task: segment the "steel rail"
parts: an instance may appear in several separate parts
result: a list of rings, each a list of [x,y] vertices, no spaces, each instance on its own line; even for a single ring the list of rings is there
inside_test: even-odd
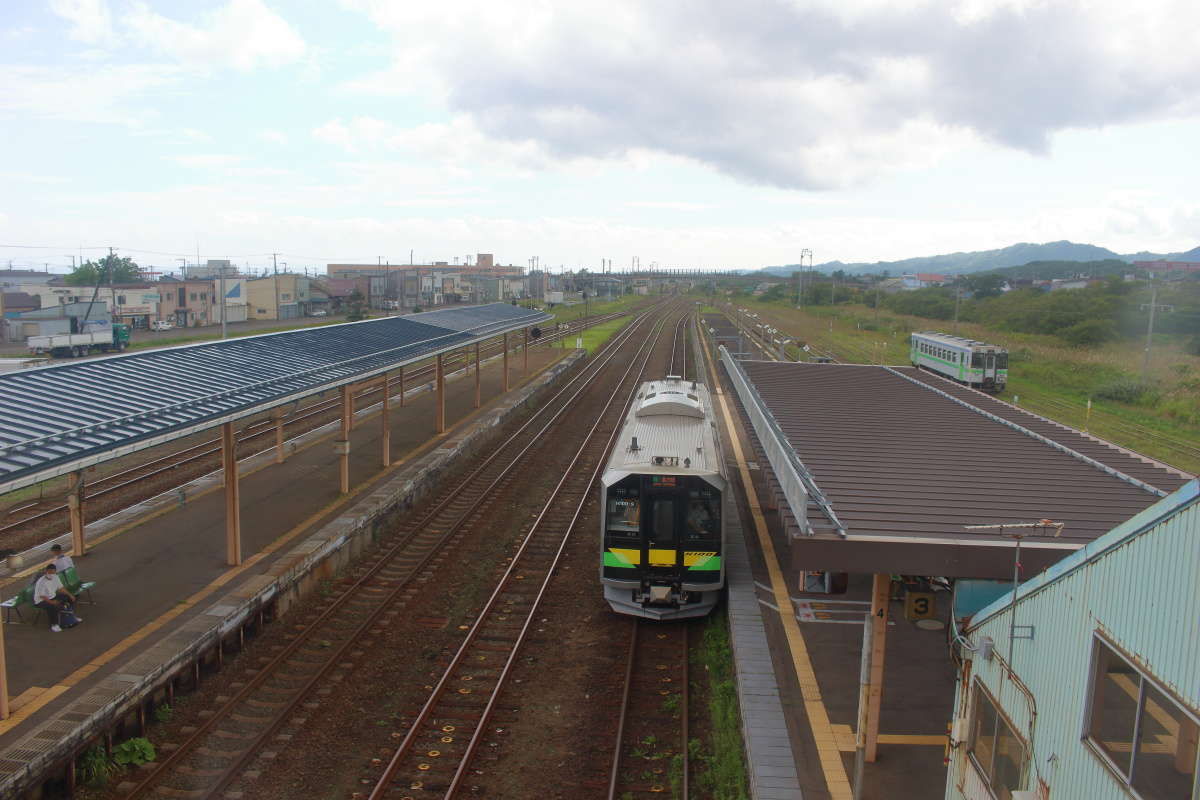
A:
[[[534,425],[555,400],[561,398],[576,382],[581,384],[544,426],[536,432],[496,479],[480,494],[479,503],[487,497],[500,478],[516,469],[522,457],[536,444],[544,440],[542,434],[567,411],[580,393],[598,377],[646,315],[642,315],[617,338],[608,344],[597,359],[589,364],[590,374],[586,371],[577,375],[503,443],[496,447],[479,466],[459,482],[446,498],[411,528],[412,532],[376,559],[368,570],[337,598],[249,681],[134,788],[126,795],[132,798],[144,793],[191,753],[234,710],[268,679],[275,676],[283,665],[336,613],[344,609],[351,599],[360,596],[361,590],[399,555],[441,510],[493,462],[501,456],[507,447]],[[294,697],[256,737],[242,753],[200,796],[212,797],[235,780],[248,762],[256,756],[263,742],[273,735],[308,693],[370,629],[423,569],[443,548],[474,509],[470,508],[460,514],[456,524],[448,527],[409,572],[356,630],[337,648],[330,651],[323,665],[294,693]]]
[[[595,433],[617,397],[613,392],[572,458],[571,466],[563,474],[498,581],[494,589],[417,715],[409,724],[408,732],[385,767],[369,796],[370,800],[377,800],[388,791],[403,758],[408,755],[418,734],[440,701],[448,683],[465,658],[486,622],[491,622],[491,613],[519,565],[525,569],[522,559],[530,550],[530,545],[572,474],[573,467],[594,442]],[[518,653],[551,580],[555,576],[558,563],[589,494],[585,489],[580,494],[572,518],[566,523],[556,551],[549,564],[544,567],[545,574],[541,585],[529,607],[524,621],[492,690],[490,696],[444,796],[451,797],[461,781],[473,755]],[[661,333],[661,324],[655,335],[643,341],[635,362],[642,356],[638,372],[642,373]],[[604,464],[602,455],[585,485],[589,487]],[[615,424],[603,448],[606,452],[616,434]],[[618,383],[623,383],[636,365],[632,362]],[[622,407],[626,406],[636,390],[636,385],[630,389]]]
[[[690,761],[688,744],[689,736],[689,696],[688,692],[690,647],[689,636],[690,627],[687,622],[669,623],[650,622],[644,619],[634,618],[621,698],[621,707],[613,752],[612,766],[610,770],[607,800],[613,800],[635,794],[627,786],[623,792],[620,770],[625,749],[627,730],[632,714],[632,703],[635,682],[640,678],[645,680],[645,675],[659,673],[646,671],[642,673],[636,670],[639,659],[651,645],[641,646],[639,633],[644,626],[654,625],[660,630],[669,625],[680,631],[681,646],[678,667],[681,685],[679,697],[680,736],[679,743],[681,798],[689,799]],[[656,794],[666,788],[659,785],[650,787],[647,793]]]

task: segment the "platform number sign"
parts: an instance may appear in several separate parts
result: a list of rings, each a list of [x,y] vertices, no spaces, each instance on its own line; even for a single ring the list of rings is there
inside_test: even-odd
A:
[[[912,621],[931,618],[935,615],[935,598],[934,593],[906,591],[905,596],[905,619]]]

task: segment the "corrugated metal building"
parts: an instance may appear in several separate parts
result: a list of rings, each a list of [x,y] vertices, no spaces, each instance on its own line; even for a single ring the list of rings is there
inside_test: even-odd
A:
[[[1010,594],[978,613],[956,648],[962,657],[945,800],[1026,798],[1179,800],[1199,798],[1197,751],[1200,716],[1200,483],[1194,480],[1019,587],[1015,605]]]

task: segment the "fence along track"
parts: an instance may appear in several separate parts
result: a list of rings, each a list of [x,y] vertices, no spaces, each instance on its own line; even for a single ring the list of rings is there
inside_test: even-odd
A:
[[[359,565],[346,582],[350,585],[296,634],[280,653],[259,669],[247,683],[127,795],[135,798],[153,789],[158,795],[202,798],[215,796],[233,783],[269,739],[285,727],[290,715],[309,697],[311,691],[340,670],[352,670],[354,661],[370,650],[387,617],[399,614],[406,588],[456,538],[464,524],[482,516],[486,505],[504,494],[494,490],[502,480],[528,466],[537,443],[551,439],[545,435],[552,426],[559,426],[584,390],[598,384],[624,344],[632,340],[635,330],[649,319],[643,314],[504,443],[496,447],[483,463],[463,479],[415,523],[389,533],[381,544],[382,553],[367,566]],[[462,490],[472,489],[473,501],[463,502]]]
[[[91,481],[88,486],[87,499],[93,501],[181,467],[207,459],[216,459],[220,453],[220,439],[213,439]],[[61,503],[45,508],[51,501],[36,501],[9,510],[6,517],[23,512],[19,519],[9,520],[0,529],[0,537],[13,534],[23,527],[67,512],[67,504]],[[289,429],[302,424],[299,434],[320,426],[313,418],[339,410],[341,401],[336,398],[315,403],[287,416],[282,422]],[[275,420],[250,421],[237,435],[238,446],[275,432]],[[432,378],[434,369],[430,363],[416,368],[405,376],[405,386],[422,385]],[[365,406],[362,402],[382,393],[382,388],[374,385],[355,396],[356,408],[365,408],[379,401],[373,400]],[[549,334],[540,341],[545,342],[573,336],[582,324],[568,323],[568,330]],[[447,370],[469,368],[471,356],[465,355],[450,361]],[[591,324],[597,324],[623,315],[615,314],[595,318]],[[498,353],[501,346],[493,344],[483,349],[485,355]],[[399,378],[389,380],[391,387],[399,386]],[[161,487],[155,490],[156,494],[170,489]]]
[[[461,784],[509,674],[588,497],[617,430],[619,422],[661,334],[661,327],[644,341],[642,350],[620,382],[623,386],[631,373],[637,378],[616,403],[619,392],[612,393],[565,472],[531,526],[519,548],[420,711],[409,724],[408,731],[370,793],[369,800],[380,800],[386,796],[407,797],[413,787],[452,797]]]
[[[657,796],[677,787],[680,798],[689,798],[688,695],[689,624],[685,622],[659,622],[635,618],[633,622],[609,783],[608,800]]]

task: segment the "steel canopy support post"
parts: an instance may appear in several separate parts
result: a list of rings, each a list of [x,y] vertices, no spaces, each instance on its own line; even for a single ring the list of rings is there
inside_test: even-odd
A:
[[[4,625],[0,622],[0,720],[7,719],[10,713],[6,660],[5,655],[4,634],[3,629]]]
[[[865,752],[866,762],[875,763],[877,755],[880,715],[883,685],[884,663],[888,622],[890,590],[891,583],[890,574],[874,574],[871,606],[872,624],[870,678],[869,686]]]
[[[481,377],[480,368],[481,364],[480,353],[480,343],[476,342],[474,347],[475,363],[475,384],[474,407],[477,409],[481,407]]]
[[[400,407],[404,407],[405,403],[404,378],[404,369],[402,365],[399,369],[399,395],[400,401],[399,403]]]
[[[277,409],[275,413],[275,445],[276,453],[275,460],[278,465],[284,463],[286,456],[284,444],[284,437],[283,420],[285,415],[281,409]]]
[[[503,362],[503,392],[507,393],[510,390],[509,381],[508,335],[506,331],[502,336]]]
[[[239,482],[236,448],[236,438],[232,421],[222,424],[222,455],[226,512],[227,565],[236,567],[242,563],[240,524]]]
[[[340,490],[343,495],[350,491],[350,472],[349,468],[350,434],[352,424],[353,408],[353,399],[350,385],[343,385],[341,389],[341,439],[335,442],[335,453],[339,454],[340,468]]]
[[[387,373],[384,373],[382,383],[382,410],[381,417],[382,463],[384,467],[390,466],[391,462],[390,425],[390,384]]]
[[[444,354],[438,353],[436,361],[435,375],[436,393],[436,414],[435,421],[436,433],[440,434],[445,432],[445,392],[444,369]]]
[[[523,376],[527,376],[529,371],[529,328],[527,327],[523,329],[524,340],[523,343]]]
[[[71,473],[67,499],[72,539],[73,554],[76,558],[85,554],[84,527],[84,510],[85,488],[84,474],[82,470],[76,470]]]

